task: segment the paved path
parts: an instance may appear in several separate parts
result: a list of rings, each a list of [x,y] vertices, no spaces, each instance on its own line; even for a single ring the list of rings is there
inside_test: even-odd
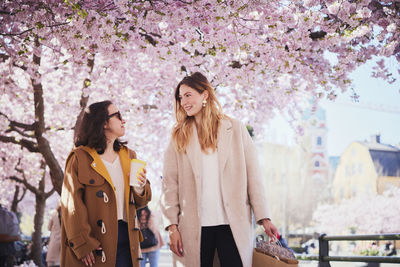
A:
[[[165,248],[161,249],[159,264],[158,266],[161,267],[172,267],[172,252],[168,249]]]
[[[172,256],[171,251],[165,248],[161,249],[160,254],[159,267],[172,267]],[[366,263],[341,262],[340,262],[331,262],[331,267],[365,267]],[[314,261],[301,261],[299,264],[300,267],[316,267],[318,266],[318,262]],[[381,263],[379,267],[391,267],[400,266],[397,264]],[[147,263],[146,267],[150,265],[148,264]]]

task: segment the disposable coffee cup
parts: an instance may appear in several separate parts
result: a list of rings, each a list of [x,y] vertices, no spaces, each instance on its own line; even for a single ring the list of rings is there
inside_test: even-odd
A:
[[[141,186],[139,178],[138,178],[140,173],[143,171],[146,165],[146,162],[138,159],[132,159],[131,161],[130,180],[130,186]]]

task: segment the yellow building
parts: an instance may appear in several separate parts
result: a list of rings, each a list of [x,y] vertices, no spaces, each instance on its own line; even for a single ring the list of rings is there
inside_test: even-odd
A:
[[[380,135],[376,135],[371,142],[355,142],[351,143],[341,156],[338,166],[335,173],[333,184],[334,198],[335,202],[339,202],[342,198],[351,198],[360,195],[373,195],[380,194],[384,191],[392,186],[396,186],[400,187],[400,149],[390,145],[380,144]]]

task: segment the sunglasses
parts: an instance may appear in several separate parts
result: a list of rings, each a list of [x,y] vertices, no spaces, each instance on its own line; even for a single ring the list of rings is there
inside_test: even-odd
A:
[[[116,111],[118,112],[113,113],[109,115],[108,114],[108,119],[112,118],[113,116],[117,116],[118,119],[122,121],[122,117],[120,111]]]

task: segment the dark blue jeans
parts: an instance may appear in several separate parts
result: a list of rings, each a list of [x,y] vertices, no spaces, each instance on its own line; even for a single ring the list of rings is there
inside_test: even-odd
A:
[[[148,259],[149,264],[150,262],[150,267],[158,267],[158,263],[160,254],[160,251],[158,250],[157,250],[150,252],[142,253],[143,259],[140,263],[140,265],[141,267],[145,267]]]
[[[130,249],[129,238],[128,227],[127,223],[122,220],[118,220],[118,237],[117,252],[116,263],[116,267],[132,267],[132,263]]]

